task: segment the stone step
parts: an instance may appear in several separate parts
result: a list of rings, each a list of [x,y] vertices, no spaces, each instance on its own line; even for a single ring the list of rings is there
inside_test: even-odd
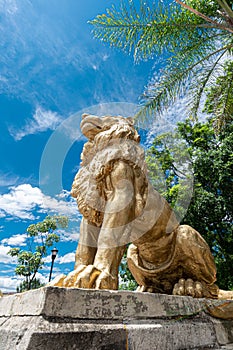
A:
[[[206,305],[210,306],[220,302],[219,301],[159,294],[124,291],[91,290],[83,289],[51,287],[46,287],[40,289],[4,297],[0,299],[0,350],[57,350],[61,349],[98,350],[177,350],[196,349],[233,350],[233,320],[222,320],[211,317],[206,311]]]

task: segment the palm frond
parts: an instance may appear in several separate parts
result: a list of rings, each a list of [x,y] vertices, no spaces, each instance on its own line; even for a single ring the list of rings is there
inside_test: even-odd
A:
[[[226,54],[226,50],[225,50],[216,58],[214,58],[205,63],[200,71],[190,83],[189,93],[188,95],[190,96],[189,100],[189,104],[188,108],[189,114],[191,114],[194,119],[197,119],[197,115],[201,106],[201,101],[205,92],[205,90],[210,84],[214,84],[219,73],[219,69],[221,65],[221,61]]]
[[[218,76],[214,85],[210,87],[207,92],[207,98],[205,106],[205,111],[206,111],[214,116],[216,128],[218,130],[225,126],[229,122],[233,122],[233,61],[228,59],[223,65],[223,74]]]
[[[220,6],[231,19],[233,19],[233,12],[231,8],[228,3],[224,0],[217,0],[217,1]]]
[[[233,28],[233,19],[232,0],[178,0],[172,1],[160,0],[159,4],[152,4],[145,0],[140,0],[140,8],[136,7],[133,0],[122,1],[118,11],[113,5],[105,14],[99,15],[90,22],[94,27],[93,32],[95,37],[128,53],[133,53],[135,61],[144,60],[163,54],[168,57],[164,68],[160,73],[157,80],[153,77],[142,97],[142,107],[134,118],[138,120],[145,121],[153,115],[162,113],[166,107],[172,105],[177,97],[181,97],[189,92],[192,96],[191,111],[196,115],[206,88],[217,82],[216,72],[219,73],[218,68],[225,54],[233,55],[233,42],[232,38]],[[223,118],[223,109],[225,115],[230,115],[231,111],[230,105],[231,95],[227,95],[231,86],[224,88],[222,83],[222,98],[212,89],[212,95],[217,94],[219,103],[214,105],[216,109],[216,113]]]
[[[130,0],[127,7],[125,2],[121,4],[120,10],[116,10],[114,6],[107,10],[106,14],[99,15],[89,23],[94,26],[93,32],[95,37],[104,42],[108,42],[112,46],[117,47],[128,53],[133,52],[135,60],[146,59],[150,58],[165,51],[171,52],[179,45],[184,43],[182,39],[185,38],[190,41],[198,40],[201,32],[205,32],[209,27],[203,20],[188,16],[180,12],[176,4],[171,4],[171,6],[165,6],[161,3],[157,6],[149,7],[147,3],[141,0],[140,11],[137,11],[133,3]],[[198,27],[198,31],[193,30]]]
[[[151,118],[152,114],[161,114],[165,108],[173,104],[177,97],[183,96],[188,90],[188,84],[203,68],[205,64],[209,61],[212,56],[221,55],[227,51],[230,45],[228,45],[221,47],[198,59],[192,64],[188,65],[179,58],[179,64],[173,64],[173,66],[168,67],[164,70],[162,75],[156,81],[149,85],[147,90],[142,97],[142,102],[143,106],[135,116],[135,119],[144,122]],[[201,97],[199,95],[199,102]]]
[[[175,0],[176,2],[189,11],[193,13],[199,17],[212,24],[213,28],[217,28],[228,31],[232,33],[233,33],[233,28],[227,25],[221,24],[218,20],[210,18],[211,17],[207,16],[201,12],[191,7],[183,2],[179,0]],[[225,1],[220,1],[218,0],[218,2],[220,5],[220,6],[224,8],[224,11],[227,7],[227,11],[229,7],[226,3],[225,5]]]

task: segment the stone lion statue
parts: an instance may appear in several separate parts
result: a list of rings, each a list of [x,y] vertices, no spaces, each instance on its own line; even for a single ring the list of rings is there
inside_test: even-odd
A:
[[[220,291],[216,283],[216,269],[213,257],[207,244],[200,234],[194,229],[187,225],[180,225],[167,201],[156,191],[152,187],[148,179],[143,149],[139,145],[140,138],[134,126],[132,118],[114,117],[107,116],[101,117],[85,114],[82,117],[81,130],[88,140],[84,146],[81,157],[82,161],[81,168],[75,177],[72,187],[71,195],[76,198],[79,210],[83,216],[80,231],[80,237],[76,255],[75,270],[67,276],[62,276],[53,283],[58,286],[101,289],[118,289],[118,269],[123,255],[128,246],[127,258],[128,266],[139,286],[138,291],[213,298],[225,297],[233,298],[233,293]]]

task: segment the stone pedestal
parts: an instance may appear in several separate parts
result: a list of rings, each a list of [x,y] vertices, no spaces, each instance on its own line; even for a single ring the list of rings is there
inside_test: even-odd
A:
[[[37,290],[0,298],[0,350],[72,350],[76,349],[85,350],[122,350],[126,349],[139,350],[155,350],[218,349],[233,349],[233,321],[216,319],[206,313],[206,299],[194,299],[190,297],[171,296],[159,294],[141,293],[125,291],[103,291],[79,289],[70,289],[55,287],[46,287]],[[209,304],[218,302],[208,300]]]

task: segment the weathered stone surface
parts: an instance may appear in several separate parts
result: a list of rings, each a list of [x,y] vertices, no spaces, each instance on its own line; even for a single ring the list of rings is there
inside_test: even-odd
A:
[[[205,313],[206,300],[158,294],[121,291],[115,291],[75,289],[71,288],[46,287],[41,289],[11,296],[7,296],[0,299],[0,350],[64,349],[97,350],[149,350],[154,349],[163,350],[210,349],[233,349],[233,321],[216,319]],[[217,301],[211,300],[210,302],[214,304]]]
[[[205,309],[205,305],[206,299],[195,299],[191,297],[186,297],[172,296],[163,294],[145,293],[139,293],[127,291],[114,291],[86,289],[47,287],[16,295],[4,297],[0,302],[0,316],[6,316],[17,315],[21,316],[38,315],[42,314],[49,317],[69,317],[81,319],[121,319],[137,319],[161,317],[185,316],[192,315]],[[210,300],[212,304],[219,303],[219,301]]]

